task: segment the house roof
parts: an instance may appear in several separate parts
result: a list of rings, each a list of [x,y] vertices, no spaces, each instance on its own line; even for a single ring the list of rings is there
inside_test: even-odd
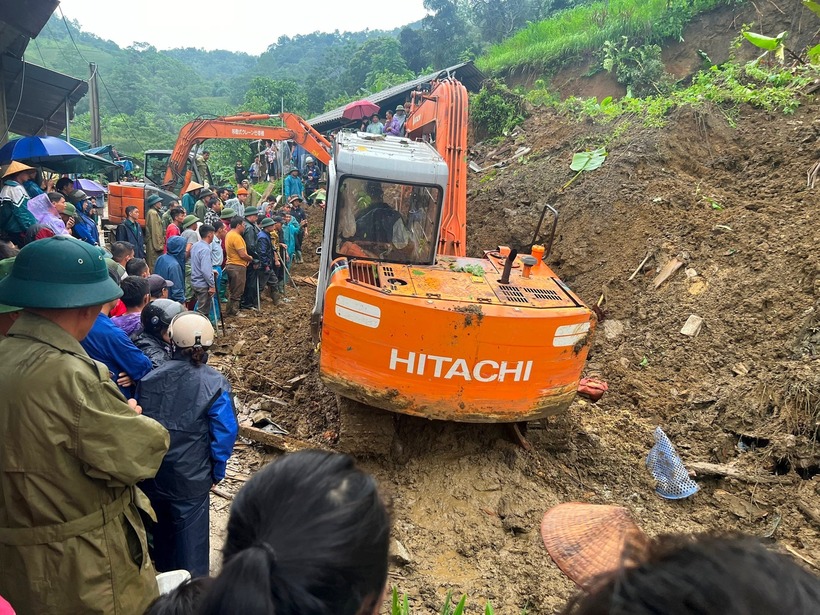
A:
[[[390,109],[399,104],[404,104],[407,94],[423,84],[428,83],[441,76],[451,75],[456,77],[470,92],[477,92],[485,78],[484,74],[475,67],[472,61],[452,66],[417,78],[365,97],[364,99],[379,105],[383,110]],[[321,132],[327,132],[349,123],[349,120],[342,118],[344,105],[331,111],[327,112],[308,120],[309,124]]]
[[[5,99],[10,132],[22,135],[43,135],[58,136],[64,131],[66,124],[66,100],[69,104],[69,113],[73,115],[74,105],[88,92],[88,84],[84,81],[5,55],[2,59],[2,82],[5,88]]]

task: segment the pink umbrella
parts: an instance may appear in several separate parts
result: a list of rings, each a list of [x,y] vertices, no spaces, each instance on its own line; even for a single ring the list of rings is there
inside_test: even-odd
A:
[[[343,118],[351,120],[361,120],[379,112],[380,107],[368,100],[364,99],[352,102],[345,106],[342,116]]]

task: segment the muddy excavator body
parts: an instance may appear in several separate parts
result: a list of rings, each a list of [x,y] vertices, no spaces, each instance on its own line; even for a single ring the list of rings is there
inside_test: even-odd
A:
[[[351,133],[338,134],[329,167],[328,196],[317,293],[311,323],[320,343],[320,378],[343,399],[392,412],[434,419],[482,423],[513,423],[542,418],[565,410],[574,400],[594,326],[594,315],[543,261],[543,248],[535,246],[529,255],[503,249],[486,251],[483,259],[465,257],[466,179],[466,91],[456,80],[446,80],[418,99],[407,121],[410,137],[415,126],[418,139]],[[464,115],[461,129],[453,129],[453,115]]]

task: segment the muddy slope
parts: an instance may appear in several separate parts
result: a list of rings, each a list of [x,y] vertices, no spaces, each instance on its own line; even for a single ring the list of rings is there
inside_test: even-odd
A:
[[[558,197],[554,191],[569,179],[571,153],[605,142],[617,128],[574,123],[547,113],[535,114],[509,144],[474,147],[471,156],[481,165],[504,157],[521,145],[533,148],[526,158],[495,171],[471,175],[468,222],[471,253],[501,244],[528,245],[543,202],[553,202],[562,212],[550,264],[589,305],[602,300],[604,318],[596,334],[587,373],[608,380],[611,390],[597,406],[578,401],[566,417],[530,428],[531,453],[519,448],[502,426],[458,425],[409,420],[399,422],[403,455],[362,461],[378,478],[392,505],[396,537],[410,553],[410,563],[393,565],[389,582],[412,597],[413,613],[437,613],[447,591],[469,594],[468,613],[479,613],[487,599],[503,614],[556,612],[575,589],[546,555],[537,530],[544,511],[556,503],[573,500],[624,505],[650,534],[733,529],[770,537],[812,559],[820,552],[818,530],[797,505],[820,511],[818,442],[820,265],[817,248],[820,190],[806,188],[806,170],[820,158],[820,105],[811,99],[792,116],[770,116],[752,109],[741,109],[737,128],[731,128],[719,111],[679,111],[664,129],[621,128],[603,168],[580,178]],[[334,401],[316,378],[316,355],[307,326],[314,289],[303,285],[291,302],[275,308],[266,303],[261,315],[235,319],[215,362],[230,376],[244,405],[266,410],[295,436],[333,447],[339,426]],[[688,500],[672,502],[659,498],[643,464],[655,427],[661,425],[687,462],[732,463],[745,474],[764,476],[768,482],[699,477],[700,492]],[[233,490],[268,457],[256,446],[245,446],[237,453],[226,489]],[[659,269],[675,256],[686,263],[657,290],[652,283]],[[704,319],[700,335],[690,339],[679,332],[692,313]],[[295,393],[282,393],[275,385],[304,372],[310,376]],[[215,532],[224,521],[228,503],[215,497]],[[316,272],[317,262],[296,267],[297,276]],[[627,279],[649,253],[651,257],[631,282]]]

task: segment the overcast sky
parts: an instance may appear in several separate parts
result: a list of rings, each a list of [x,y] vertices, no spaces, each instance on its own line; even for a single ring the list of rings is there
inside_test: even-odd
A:
[[[83,30],[126,47],[136,42],[146,42],[160,49],[187,47],[241,51],[258,55],[282,35],[305,34],[316,31],[357,31],[367,29],[392,29],[420,19],[426,14],[421,0],[405,0],[399,3],[377,2],[370,0],[310,0],[302,2],[290,2],[279,0],[230,0],[224,3],[213,0],[140,0],[134,3],[116,2],[109,0],[61,0],[61,7],[67,19],[79,21]]]

